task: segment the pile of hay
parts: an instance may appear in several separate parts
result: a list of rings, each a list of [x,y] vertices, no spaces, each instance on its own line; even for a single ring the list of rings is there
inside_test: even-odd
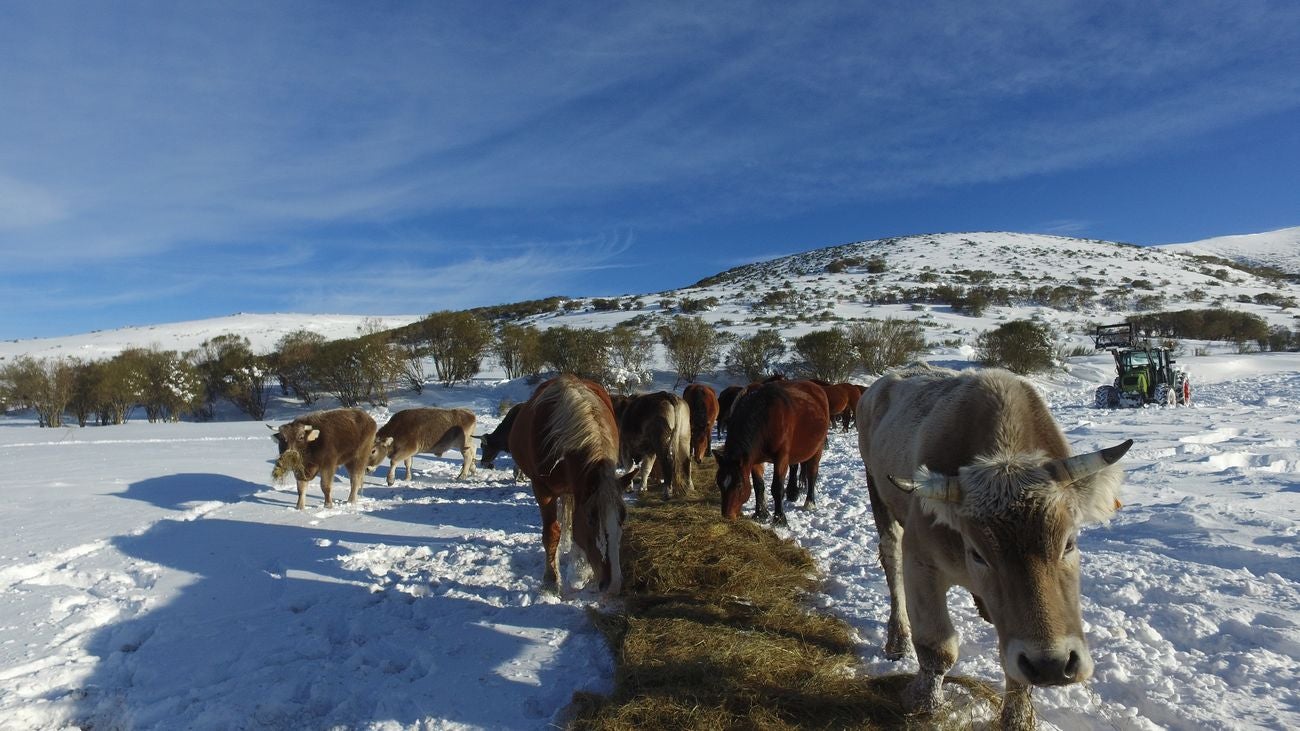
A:
[[[664,502],[648,496],[629,512],[624,534],[624,612],[592,615],[611,642],[618,663],[615,692],[608,698],[582,693],[575,695],[573,729],[738,729],[964,727],[971,721],[969,706],[963,718],[908,718],[898,701],[909,676],[860,677],[853,631],[843,620],[811,611],[804,600],[821,583],[814,563],[804,548],[747,519],[727,521],[721,517],[716,489],[693,500]],[[955,681],[996,704],[997,692],[977,682]],[[713,486],[712,464],[696,469],[696,488]],[[994,717],[997,709],[980,702],[980,717]]]

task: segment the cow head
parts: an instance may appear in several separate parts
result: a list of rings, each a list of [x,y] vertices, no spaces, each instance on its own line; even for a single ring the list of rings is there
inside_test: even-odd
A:
[[[393,449],[394,438],[390,435],[382,438],[376,437],[369,455],[367,463],[368,469],[372,469],[380,465],[383,460],[391,456]]]
[[[923,468],[910,480],[890,479],[901,489],[914,492],[926,512],[960,534],[967,585],[997,630],[1003,667],[1009,679],[1024,685],[1061,685],[1084,681],[1091,676],[1093,666],[1083,634],[1079,595],[1080,557],[1076,539],[1081,526],[1108,520],[1119,507],[1118,492],[1123,473],[1114,465],[1133,444],[1129,441],[1097,452],[1056,460],[1024,455],[988,457],[961,468],[958,475],[933,474]]]
[[[494,434],[475,435],[480,441],[482,456],[480,462],[480,466],[493,470],[495,460],[501,453],[507,450],[508,444],[505,438],[498,439]]]
[[[730,519],[738,518],[744,506],[752,494],[752,483],[750,471],[744,468],[742,461],[738,458],[727,455],[724,450],[714,449],[713,453],[717,464],[716,483],[721,495],[721,507],[723,516]]]
[[[321,430],[309,424],[298,422],[292,422],[277,428],[267,426],[273,430],[272,438],[277,442],[279,455],[272,471],[273,478],[277,481],[284,479],[287,474],[293,473],[297,480],[308,480],[314,477],[314,471],[306,464],[303,456],[307,454],[310,444],[320,438]]]

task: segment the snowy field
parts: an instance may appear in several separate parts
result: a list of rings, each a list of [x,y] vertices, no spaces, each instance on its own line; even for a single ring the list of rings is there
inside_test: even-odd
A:
[[[608,690],[613,659],[584,614],[596,595],[572,588],[562,600],[539,592],[543,565],[537,512],[527,485],[511,481],[508,458],[466,481],[455,481],[459,455],[417,459],[415,478],[388,489],[381,469],[370,476],[359,505],[325,510],[314,485],[305,512],[293,510],[296,492],[269,479],[275,447],[264,424],[241,421],[40,430],[28,418],[0,417],[0,591],[0,729],[316,729],[544,728],[564,719],[564,708],[575,689]],[[1062,729],[1298,728],[1300,722],[1300,358],[1295,353],[1187,358],[1197,384],[1195,407],[1105,411],[1088,408],[1093,386],[1109,379],[1109,355],[1077,360],[1071,372],[1038,381],[1077,452],[1132,439],[1124,508],[1113,523],[1084,532],[1083,614],[1097,670],[1089,685],[1033,693],[1044,726]],[[818,513],[792,512],[790,534],[815,553],[829,580],[819,603],[857,628],[866,672],[914,671],[914,660],[893,664],[882,657],[887,603],[854,435],[836,431],[824,461]],[[964,590],[949,595],[963,643],[957,671],[1001,683],[992,627],[981,622]],[[481,383],[395,403],[393,409],[421,403],[469,406],[491,427],[501,398],[524,399],[526,385]]]

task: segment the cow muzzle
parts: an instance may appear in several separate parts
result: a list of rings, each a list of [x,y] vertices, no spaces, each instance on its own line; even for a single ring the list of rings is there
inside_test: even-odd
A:
[[[1019,640],[1013,640],[1008,644],[1003,660],[1004,670],[1008,677],[1026,685],[1049,686],[1067,685],[1087,681],[1093,673],[1093,663],[1085,643],[1079,638],[1067,638],[1049,647],[1036,646]]]

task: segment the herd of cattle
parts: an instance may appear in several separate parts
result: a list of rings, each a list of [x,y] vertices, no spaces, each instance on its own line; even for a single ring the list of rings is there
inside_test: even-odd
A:
[[[596,570],[601,590],[616,594],[622,587],[618,553],[624,509],[619,494],[640,474],[642,491],[657,467],[666,499],[693,489],[691,469],[707,455],[714,429],[726,438],[714,454],[723,516],[737,518],[754,491],[756,518],[785,523],[783,504],[806,491],[804,509],[814,509],[817,470],[831,425],[856,426],[890,599],[885,656],[898,660],[912,647],[920,669],[904,693],[905,707],[921,713],[943,705],[943,679],[957,660],[958,639],[947,610],[946,593],[953,585],[969,589],[981,616],[996,627],[1006,686],[1000,721],[1005,728],[1030,728],[1035,723],[1029,688],[1083,682],[1093,669],[1081,626],[1079,527],[1108,520],[1121,506],[1118,496],[1123,474],[1116,465],[1133,441],[1076,456],[1033,385],[1016,375],[992,368],[958,372],[918,364],[881,377],[868,390],[856,385],[779,379],[716,392],[694,383],[680,395],[668,392],[611,398],[598,384],[564,375],[541,384],[527,403],[515,405],[492,433],[475,435],[476,417],[466,409],[417,408],[398,412],[382,427],[360,409],[337,409],[306,414],[274,430],[280,453],[274,475],[295,474],[301,510],[309,481],[319,476],[327,507],[335,470],[343,465],[352,481],[349,501],[355,502],[366,471],[389,459],[388,484],[393,484],[398,464],[404,462],[409,480],[413,454],[461,451],[461,478],[473,472],[474,437],[482,443],[482,466],[493,467],[496,456],[507,451],[531,483],[542,513],[547,585],[558,585],[556,550],[560,535],[569,530]],[[773,464],[771,515],[764,495],[763,464]]]

